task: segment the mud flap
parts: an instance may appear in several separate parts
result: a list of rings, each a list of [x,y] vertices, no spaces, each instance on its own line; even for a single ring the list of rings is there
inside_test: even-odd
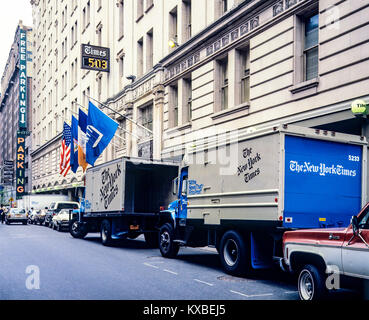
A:
[[[273,262],[273,239],[269,237],[265,237],[265,235],[256,234],[254,233],[250,233],[251,253],[251,265],[253,269],[266,269],[270,268],[274,265]]]

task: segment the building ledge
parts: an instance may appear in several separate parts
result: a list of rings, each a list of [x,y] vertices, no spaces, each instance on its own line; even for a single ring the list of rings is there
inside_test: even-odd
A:
[[[298,93],[309,89],[318,87],[319,83],[319,79],[318,77],[307,81],[305,81],[296,85],[293,86],[289,89],[292,94]]]
[[[171,134],[177,131],[182,131],[188,129],[192,127],[192,123],[190,122],[188,122],[184,124],[179,126],[173,127],[169,129],[165,130],[166,134]]]
[[[250,106],[249,102],[247,102],[234,107],[230,108],[220,111],[216,113],[211,116],[212,120],[217,120],[219,119],[233,114],[236,113],[247,110],[251,107]]]

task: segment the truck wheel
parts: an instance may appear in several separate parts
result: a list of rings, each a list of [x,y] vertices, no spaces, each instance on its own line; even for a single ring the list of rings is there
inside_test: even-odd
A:
[[[88,233],[85,226],[84,225],[79,223],[77,218],[75,218],[71,220],[69,226],[69,231],[70,233],[74,238],[83,239],[87,234]],[[53,227],[54,230],[54,225],[52,225]]]
[[[157,232],[148,232],[144,234],[145,240],[148,247],[153,248],[158,248],[159,244],[159,237]]]
[[[305,265],[299,274],[298,281],[298,287],[299,295],[301,300],[318,300],[324,298],[327,292],[324,279],[325,279],[324,274],[318,268],[313,265]]]
[[[178,244],[173,242],[174,236],[174,231],[172,225],[168,223],[166,223],[160,228],[159,235],[159,248],[161,253],[163,257],[170,258],[175,258],[177,255],[179,250],[179,246]]]
[[[250,250],[247,250],[243,237],[235,231],[227,231],[223,236],[220,243],[220,257],[222,265],[226,273],[237,276],[245,275],[247,271],[247,252]]]
[[[101,225],[101,240],[103,245],[105,246],[109,246],[112,244],[112,240],[111,235],[112,234],[111,229],[111,225],[109,221],[104,219]]]

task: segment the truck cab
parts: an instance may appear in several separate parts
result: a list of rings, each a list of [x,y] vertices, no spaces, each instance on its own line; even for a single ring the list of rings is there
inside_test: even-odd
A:
[[[291,231],[284,233],[283,240],[284,264],[289,271],[298,275],[298,289],[301,300],[315,300],[323,298],[331,290],[345,288],[361,289],[368,284],[369,276],[369,203],[360,212],[357,216],[353,216],[350,225],[344,228],[311,229]]]

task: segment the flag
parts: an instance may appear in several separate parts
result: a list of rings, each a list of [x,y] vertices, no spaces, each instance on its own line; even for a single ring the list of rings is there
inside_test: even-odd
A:
[[[118,127],[118,123],[109,117],[95,106],[93,103],[89,102],[89,106],[88,115],[86,135],[88,140],[87,139],[86,152],[86,158],[87,162],[93,166],[97,159],[108,145],[114,136],[116,131]]]
[[[72,117],[71,136],[71,150],[72,148],[71,154],[70,161],[71,169],[75,174],[78,169],[79,165],[78,156],[78,121],[73,115]]]
[[[61,155],[60,170],[60,174],[64,176],[64,178],[67,174],[70,168],[70,160],[71,132],[71,128],[68,124],[64,122],[63,132],[62,147]]]
[[[86,144],[87,136],[86,138],[87,122],[88,117],[80,108],[79,110],[78,131],[78,159],[79,165],[83,168],[83,172],[85,172],[88,165],[86,161]]]

